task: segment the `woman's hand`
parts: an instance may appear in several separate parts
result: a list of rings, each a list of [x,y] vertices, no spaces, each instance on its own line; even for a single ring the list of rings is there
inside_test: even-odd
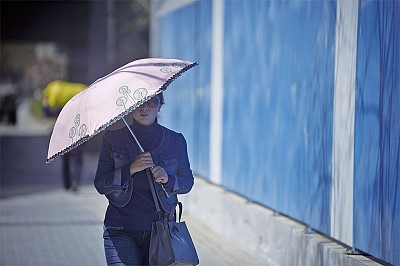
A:
[[[141,171],[154,166],[156,165],[153,162],[150,152],[145,152],[140,154],[139,154],[131,164],[130,167],[130,174],[133,175],[133,174]]]
[[[155,182],[159,183],[164,184],[168,182],[168,175],[164,169],[163,167],[159,166],[155,166],[151,168],[150,169],[154,177],[155,181]]]

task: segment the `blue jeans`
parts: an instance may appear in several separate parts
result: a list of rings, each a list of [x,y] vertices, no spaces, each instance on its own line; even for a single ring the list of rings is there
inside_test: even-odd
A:
[[[103,236],[106,260],[108,265],[116,265],[120,266],[125,265],[149,265],[149,251],[150,239],[151,231],[138,231],[134,230],[108,228],[104,230]]]

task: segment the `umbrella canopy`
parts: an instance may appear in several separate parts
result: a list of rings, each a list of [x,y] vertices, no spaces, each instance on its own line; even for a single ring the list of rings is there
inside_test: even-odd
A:
[[[48,150],[47,163],[48,163],[71,150],[105,129],[132,111],[151,98],[165,90],[169,84],[183,73],[198,63],[174,59],[152,58],[135,60],[119,68],[104,77],[97,80],[81,92],[70,99],[61,111],[56,121],[51,137]]]

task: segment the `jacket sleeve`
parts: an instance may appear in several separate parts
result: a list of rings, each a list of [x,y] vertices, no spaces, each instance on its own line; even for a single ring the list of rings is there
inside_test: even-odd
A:
[[[106,132],[103,137],[103,141],[101,151],[99,157],[97,169],[95,176],[94,183],[95,187],[100,194],[108,194],[119,190],[122,188],[127,188],[129,180],[133,177],[131,177],[128,164],[119,168],[115,168],[115,161],[112,155],[112,140],[109,132]]]
[[[179,133],[178,140],[178,145],[177,149],[178,155],[178,162],[177,171],[175,175],[169,174],[169,179],[168,183],[164,186],[167,191],[176,194],[185,194],[189,192],[192,188],[194,184],[194,177],[191,169],[187,151],[187,144],[185,139],[183,135]]]

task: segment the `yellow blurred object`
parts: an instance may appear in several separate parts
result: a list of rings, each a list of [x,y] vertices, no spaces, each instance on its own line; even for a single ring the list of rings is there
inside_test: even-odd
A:
[[[49,107],[54,108],[61,108],[73,97],[77,94],[82,91],[87,87],[85,84],[68,82],[60,80],[56,80],[49,83],[44,90],[44,94],[47,100]]]

